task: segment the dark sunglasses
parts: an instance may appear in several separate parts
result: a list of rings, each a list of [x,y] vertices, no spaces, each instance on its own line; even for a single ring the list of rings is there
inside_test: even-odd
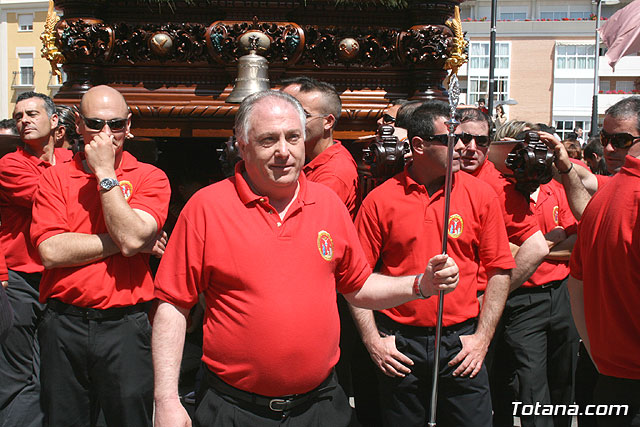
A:
[[[488,147],[490,144],[490,138],[486,135],[475,135],[462,132],[461,134],[455,134],[456,138],[460,139],[466,146],[474,139],[476,144],[478,147]]]
[[[382,116],[383,123],[387,124],[391,124],[395,123],[396,119],[396,118],[386,113],[385,112]]]
[[[626,149],[630,148],[634,143],[635,141],[640,140],[640,136],[634,136],[628,133],[616,133],[610,134],[602,130],[600,134],[600,141],[603,147],[606,147],[609,143],[615,148]]]
[[[83,121],[88,128],[94,130],[102,130],[106,123],[112,131],[116,131],[124,129],[128,119],[116,119],[106,120],[90,118],[85,117],[80,115]]]
[[[438,134],[440,135],[435,135],[423,136],[422,139],[426,141],[429,141],[437,143],[441,145],[448,145],[449,135],[447,134]]]

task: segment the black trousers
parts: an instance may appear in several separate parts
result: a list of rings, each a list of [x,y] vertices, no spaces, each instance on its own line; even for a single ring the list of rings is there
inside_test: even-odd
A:
[[[42,401],[45,413],[45,426],[94,426],[101,408],[108,426],[151,426],[153,405],[153,373],[151,355],[151,329],[146,312],[131,313],[115,319],[91,320],[68,314],[62,314],[47,308],[38,331],[42,352],[41,369],[42,391]]]
[[[199,394],[194,421],[194,426],[207,427],[273,427],[277,426],[298,427],[348,427],[352,421],[353,413],[346,396],[333,373],[326,385],[330,390],[320,395],[315,399],[287,411],[280,412],[274,411],[264,406],[259,406],[219,392],[210,387],[204,380]]]
[[[579,338],[571,313],[566,279],[544,288],[522,288],[512,292],[507,301],[502,320],[503,331],[495,337],[502,337],[503,343],[496,343],[492,373],[492,382],[491,386],[495,413],[494,422],[496,426],[513,426],[513,391],[510,386],[515,378],[516,388],[515,399],[525,405],[573,404],[574,373],[576,368]],[[519,414],[522,427],[570,427],[571,416],[525,415]]]
[[[13,324],[0,348],[0,426],[5,427],[42,426],[43,418],[40,406],[40,381],[39,377],[40,353],[36,333],[43,311],[43,305],[38,302],[39,294],[39,284],[41,276],[39,273],[28,274],[9,270],[9,286],[7,290],[7,296],[14,313]]]
[[[626,415],[618,415],[615,411],[610,415],[606,415],[596,417],[598,427],[640,427],[640,380],[618,378],[607,376],[600,374],[597,383],[594,395],[594,403],[598,405],[628,405],[628,411]],[[605,407],[600,407],[596,410],[605,410]]]
[[[411,373],[403,378],[397,377],[391,378],[379,371],[379,381],[381,397],[381,409],[383,425],[391,427],[425,427],[429,417],[435,345],[435,335],[431,329],[401,325],[381,314],[376,312],[376,321],[379,330],[388,335],[395,335],[397,349],[415,362],[411,369]],[[461,325],[444,329],[440,348],[438,402],[436,422],[439,427],[490,427],[492,423],[492,411],[487,370],[484,364],[476,378],[456,377],[452,375],[457,366],[449,367],[448,363],[463,348],[459,336],[473,334],[475,330],[475,322],[467,322]]]

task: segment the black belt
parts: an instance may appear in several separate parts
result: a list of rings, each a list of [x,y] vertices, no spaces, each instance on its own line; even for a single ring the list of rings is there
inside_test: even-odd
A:
[[[565,279],[553,281],[546,283],[542,285],[531,287],[522,287],[518,288],[510,293],[509,297],[516,295],[536,293],[548,291],[552,289],[556,289],[560,287],[567,279],[566,277]]]
[[[406,336],[414,336],[435,335],[436,327],[432,327],[408,325],[399,323],[382,313],[374,310],[374,316],[377,324],[390,331],[391,332],[398,332]],[[474,317],[466,320],[460,323],[448,326],[443,326],[442,331],[444,333],[453,332],[457,332],[477,323],[477,318]]]
[[[206,369],[207,379],[208,386],[220,394],[228,396],[242,402],[268,409],[275,412],[281,412],[288,411],[302,404],[313,401],[321,397],[325,392],[335,389],[337,385],[329,385],[334,379],[335,373],[333,372],[316,388],[306,393],[276,397],[270,397],[252,393],[238,389],[229,385],[208,369]]]
[[[116,307],[101,309],[83,307],[67,304],[55,299],[50,299],[47,303],[48,308],[58,313],[72,316],[81,317],[86,320],[93,320],[114,319],[121,318],[129,314],[133,314],[141,312],[148,312],[151,306],[151,302],[145,302],[130,306]]]

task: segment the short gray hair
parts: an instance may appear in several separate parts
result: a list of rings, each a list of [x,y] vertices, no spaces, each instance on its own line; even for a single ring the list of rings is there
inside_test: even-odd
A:
[[[605,114],[617,119],[633,118],[636,122],[636,130],[640,133],[640,96],[630,96],[619,101],[615,104],[609,107],[605,112]]]
[[[268,98],[276,98],[289,103],[295,109],[299,116],[301,125],[303,141],[306,137],[305,131],[306,119],[306,115],[304,109],[296,98],[284,92],[272,90],[266,90],[247,96],[242,102],[235,117],[235,136],[238,141],[248,142],[249,124],[250,118],[256,105],[262,100]]]

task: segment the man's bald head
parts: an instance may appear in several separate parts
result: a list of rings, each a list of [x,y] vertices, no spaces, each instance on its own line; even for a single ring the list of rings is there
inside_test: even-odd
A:
[[[117,112],[122,117],[127,117],[129,113],[128,107],[124,98],[120,92],[115,89],[105,85],[101,85],[90,88],[84,95],[81,100],[79,109],[81,114],[85,116],[90,112],[93,112],[97,109],[102,109],[108,106],[113,112]]]

